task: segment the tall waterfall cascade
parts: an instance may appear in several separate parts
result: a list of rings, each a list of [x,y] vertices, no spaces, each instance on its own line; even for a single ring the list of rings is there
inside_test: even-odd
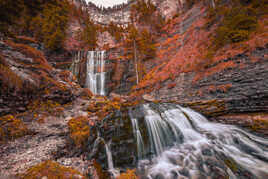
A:
[[[163,178],[167,179],[180,178],[196,178],[196,176],[207,178],[217,178],[224,176],[231,179],[250,178],[256,178],[263,179],[268,178],[268,139],[253,135],[237,127],[231,125],[227,125],[209,122],[205,117],[189,108],[185,108],[178,105],[170,104],[154,104],[153,106],[146,104],[142,106],[145,116],[141,119],[137,119],[130,115],[134,136],[136,137],[138,158],[137,171],[140,175],[150,179]],[[139,122],[144,122],[147,130],[147,134],[141,133]],[[146,136],[147,136],[148,145],[144,144]]]
[[[81,71],[81,65],[83,60],[85,59],[86,61],[85,66],[86,64],[86,71],[85,69],[86,77],[84,86],[89,89],[90,89],[92,93],[98,95],[102,95],[102,96],[106,95],[105,84],[106,77],[105,66],[105,61],[106,55],[105,51],[90,51],[84,52],[78,51],[74,56],[73,62],[71,66],[71,70],[73,74],[77,77],[80,75]]]

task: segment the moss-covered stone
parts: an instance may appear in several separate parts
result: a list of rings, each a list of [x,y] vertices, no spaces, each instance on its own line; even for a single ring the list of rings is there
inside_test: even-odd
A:
[[[226,113],[226,106],[224,101],[218,100],[210,100],[206,101],[200,101],[185,103],[181,104],[184,106],[190,107],[195,110],[200,112],[205,115],[209,117],[212,117],[222,115]]]
[[[3,142],[21,137],[29,133],[29,132],[26,126],[20,119],[16,119],[15,117],[11,115],[6,115],[8,116],[1,117],[0,120],[0,143]]]
[[[233,172],[237,172],[238,171],[238,167],[235,162],[236,161],[234,161],[230,159],[225,159],[224,162]]]
[[[82,175],[81,173],[71,168],[69,168],[62,166],[56,162],[48,160],[48,161],[43,162],[29,169],[23,174],[19,177],[22,179],[40,179],[44,178],[51,179],[87,179],[87,177]]]

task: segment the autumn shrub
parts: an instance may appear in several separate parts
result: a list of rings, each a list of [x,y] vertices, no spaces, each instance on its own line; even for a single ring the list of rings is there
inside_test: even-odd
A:
[[[16,43],[10,40],[8,40],[7,39],[6,44],[12,47],[22,53],[26,56],[30,57],[36,60],[36,62],[38,61],[42,62],[46,62],[46,60],[43,53],[40,51],[28,45],[19,43]]]
[[[86,142],[90,134],[90,129],[89,122],[87,117],[79,116],[81,117],[73,118],[68,122],[69,132],[70,130],[70,136],[72,140],[77,147],[79,147],[83,146]]]
[[[129,54],[129,58],[135,60],[135,52],[136,50],[136,55],[138,59],[140,59],[144,60],[149,59],[155,57],[156,53],[156,47],[152,36],[148,30],[146,29],[144,29],[138,30],[134,25],[130,26],[129,25],[128,34],[124,43],[125,50],[126,52],[130,52]]]
[[[25,36],[16,36],[14,39],[15,42],[18,43],[23,43],[27,44],[32,43],[38,43],[33,37]]]
[[[124,173],[123,173],[118,177],[115,179],[138,179],[137,175],[135,174],[135,170],[129,170],[129,169]]]
[[[79,179],[87,179],[87,177],[82,175],[81,173],[71,168],[63,166],[56,162],[55,161],[47,160],[28,169],[25,173],[20,175],[20,178],[23,179],[43,179],[41,178],[46,177],[49,179]]]
[[[21,137],[29,133],[29,132],[26,126],[20,119],[16,119],[15,117],[11,115],[6,115],[8,116],[1,117],[0,120],[0,143],[3,142]]]
[[[177,84],[175,83],[172,83],[168,84],[167,88],[170,89],[171,89],[175,88]]]
[[[101,165],[97,162],[95,161],[97,160],[93,160],[93,165],[97,173],[99,179],[105,179],[109,178],[109,176],[108,172],[107,172],[103,170]]]
[[[138,48],[139,52],[145,56],[145,58],[151,58],[155,56],[156,54],[156,48],[151,35],[147,29],[143,29],[140,33],[139,37],[138,38]]]
[[[1,87],[0,91],[4,92],[19,91],[22,89],[23,85],[23,80],[14,72],[7,66],[2,64],[0,64],[0,81]]]
[[[48,100],[46,101],[37,100],[33,101],[30,105],[29,104],[27,108],[32,111],[47,112],[54,115],[59,115],[59,113],[63,112],[63,109],[60,104],[54,101]]]

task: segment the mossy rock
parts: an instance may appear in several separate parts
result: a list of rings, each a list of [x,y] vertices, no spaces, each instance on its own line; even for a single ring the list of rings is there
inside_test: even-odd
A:
[[[225,102],[221,100],[210,100],[206,101],[200,101],[185,103],[180,104],[183,106],[189,107],[199,112],[200,112],[208,117],[213,117],[222,115],[226,113],[227,111]]]
[[[89,179],[85,176],[84,176],[79,172],[71,168],[68,168],[61,165],[56,162],[49,160],[44,162],[43,162],[29,169],[23,174],[19,177],[22,179],[40,179],[44,178],[51,179]]]
[[[18,138],[28,134],[29,132],[29,131],[24,123],[19,119],[18,119],[11,115],[6,115],[8,116],[1,117],[0,120],[0,143],[2,142],[6,142],[6,141]]]

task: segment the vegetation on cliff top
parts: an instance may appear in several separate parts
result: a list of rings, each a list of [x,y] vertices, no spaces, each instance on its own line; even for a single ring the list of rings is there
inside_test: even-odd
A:
[[[94,50],[96,48],[97,44],[97,31],[96,27],[92,21],[88,18],[85,22],[84,28],[82,30],[78,32],[78,38],[82,43],[82,48],[90,50]]]
[[[44,43],[47,48],[51,50],[55,50],[62,47],[65,36],[65,32],[67,27],[68,17],[71,6],[67,0],[56,0],[44,1],[46,0],[32,1],[20,0],[16,1],[2,0],[0,3],[0,27],[1,25],[0,31],[6,35],[18,35],[20,34],[33,36],[41,42]]]
[[[217,1],[216,7],[210,7],[208,11],[208,16],[207,14],[208,19],[207,26],[208,28],[214,24],[216,24],[220,19],[220,22],[215,31],[215,35],[213,41],[214,42],[208,53],[207,57],[211,58],[215,54],[217,50],[229,44],[241,42],[248,40],[251,34],[256,31],[259,25],[258,21],[263,15],[267,15],[268,1],[266,0],[252,0],[248,1],[236,0],[232,0],[229,5],[220,1]]]
[[[40,41],[44,43],[47,48],[51,50],[56,50],[62,47],[65,39],[68,20],[69,10],[70,12],[70,6],[68,2],[64,0],[65,1],[60,1],[58,0],[52,3],[48,3],[44,4],[44,7],[42,12],[31,20],[30,29],[34,31],[34,36]]]

